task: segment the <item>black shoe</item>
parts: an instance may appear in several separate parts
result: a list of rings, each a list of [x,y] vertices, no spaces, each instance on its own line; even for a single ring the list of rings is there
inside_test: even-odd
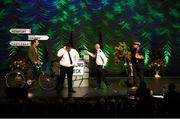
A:
[[[72,90],[67,91],[70,93],[76,93],[76,91]]]

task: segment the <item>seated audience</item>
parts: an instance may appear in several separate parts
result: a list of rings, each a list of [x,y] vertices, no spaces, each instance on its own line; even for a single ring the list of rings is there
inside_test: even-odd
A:
[[[180,100],[179,95],[175,90],[175,86],[172,82],[171,85],[170,83],[168,87],[168,91],[169,92],[165,93],[164,98],[164,105],[165,109],[164,107],[166,114],[167,114],[171,115],[172,113],[175,117],[176,115],[174,114],[178,114],[180,111],[179,112],[180,107],[179,109],[180,104]]]
[[[140,81],[140,84],[136,92],[135,97],[137,100],[137,112],[141,114],[152,114],[153,112],[154,107],[153,104],[152,98],[150,94],[150,89],[147,88],[146,83],[142,81],[141,83]]]

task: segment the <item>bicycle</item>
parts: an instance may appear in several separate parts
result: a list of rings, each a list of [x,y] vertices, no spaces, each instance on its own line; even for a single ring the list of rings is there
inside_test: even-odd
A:
[[[26,86],[27,85],[32,85],[32,83],[36,80],[28,80],[26,75],[26,71],[30,69],[31,68],[32,68],[32,66],[30,67],[24,65],[26,64],[25,61],[19,60],[21,61],[14,61],[13,65],[11,65],[11,71],[5,75],[5,82],[7,87],[11,87],[22,88]],[[44,70],[42,64],[34,66],[36,67],[36,68],[32,70],[36,70],[37,71],[39,75],[35,77],[37,80],[40,87],[45,90],[51,90],[55,88],[56,84],[56,77],[52,71],[48,72]]]

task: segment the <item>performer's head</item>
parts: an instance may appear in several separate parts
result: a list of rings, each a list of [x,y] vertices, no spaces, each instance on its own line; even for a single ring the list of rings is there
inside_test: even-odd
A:
[[[95,48],[96,50],[100,49],[100,44],[95,44]]]
[[[133,44],[133,48],[136,49],[140,48],[141,43],[139,42],[134,42]]]
[[[69,42],[65,44],[66,50],[69,51],[70,51],[71,47],[72,49],[71,42],[70,44]]]
[[[39,42],[38,39],[35,38],[32,42],[32,45],[37,48],[39,46]]]

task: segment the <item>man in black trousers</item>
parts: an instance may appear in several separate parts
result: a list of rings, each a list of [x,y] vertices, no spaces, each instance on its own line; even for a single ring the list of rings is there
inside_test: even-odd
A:
[[[141,44],[140,42],[135,42],[133,43],[132,54],[132,58],[131,60],[133,68],[133,82],[134,86],[135,86],[137,82],[137,79],[139,76],[140,82],[144,81],[144,53],[142,49],[140,48]]]
[[[101,49],[99,44],[95,44],[96,53],[94,54],[87,51],[88,54],[92,57],[96,59],[96,74],[97,84],[97,88],[100,89],[101,82],[102,82],[103,80],[106,85],[107,86],[109,86],[107,80],[105,79],[104,72],[104,67],[107,63],[107,58],[104,53]]]
[[[65,48],[62,48],[58,51],[57,56],[60,57],[60,78],[58,80],[56,88],[58,91],[62,91],[64,83],[65,77],[66,73],[67,74],[68,84],[68,91],[69,93],[73,93],[77,92],[73,90],[72,81],[73,71],[74,67],[79,59],[79,53],[76,51],[77,50],[72,48],[70,43],[68,43],[63,47]]]

